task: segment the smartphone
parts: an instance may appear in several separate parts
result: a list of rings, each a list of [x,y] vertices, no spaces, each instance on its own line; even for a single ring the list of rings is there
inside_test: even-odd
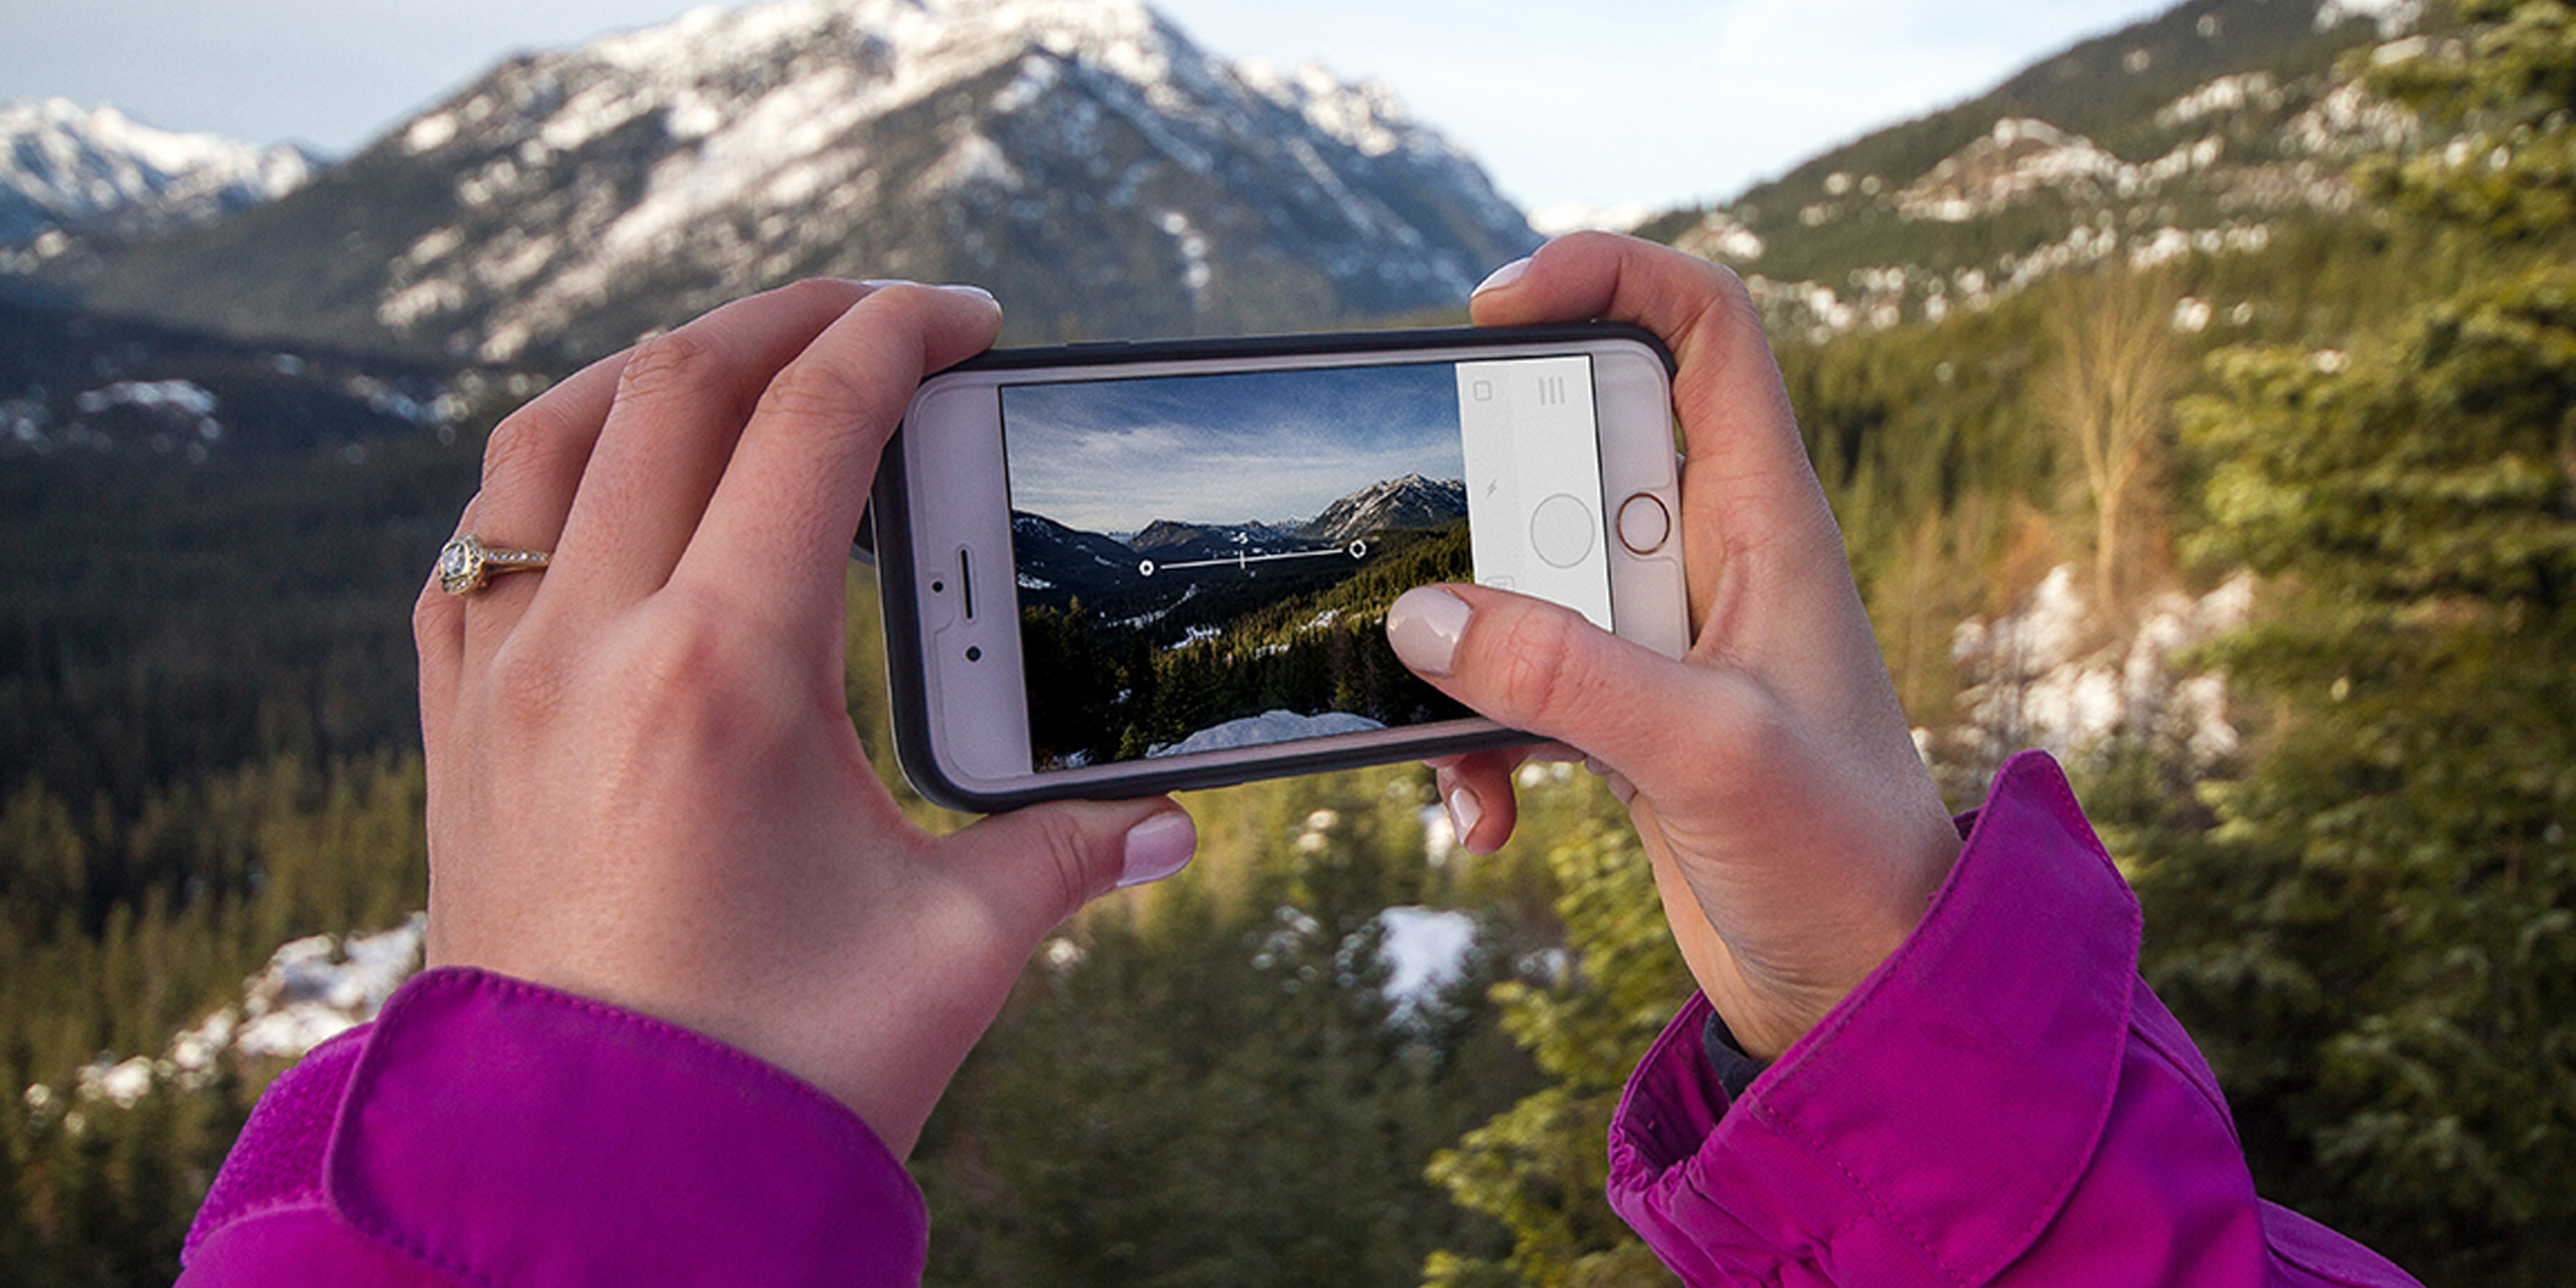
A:
[[[899,762],[923,796],[952,808],[988,812],[1064,797],[1121,798],[1528,741],[1476,716],[1406,671],[1384,639],[1388,605],[1414,585],[1469,581],[1548,598],[1642,645],[1678,658],[1689,644],[1668,352],[1650,332],[1592,323],[993,350],[923,382],[886,451],[871,501]]]

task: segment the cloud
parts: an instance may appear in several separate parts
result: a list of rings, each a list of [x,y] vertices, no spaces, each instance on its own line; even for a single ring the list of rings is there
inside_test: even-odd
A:
[[[1439,478],[1463,477],[1454,373],[1445,365],[1407,364],[1335,371],[1035,384],[1008,387],[1003,398],[1012,505],[1089,531],[1132,532],[1157,519],[1203,523],[1278,522],[1311,518],[1336,499],[1376,482],[1413,473]]]

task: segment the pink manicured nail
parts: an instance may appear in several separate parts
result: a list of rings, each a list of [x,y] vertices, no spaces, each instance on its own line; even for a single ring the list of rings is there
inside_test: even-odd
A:
[[[1452,671],[1455,652],[1473,611],[1466,602],[1439,587],[1418,587],[1403,594],[1390,608],[1387,624],[1389,641],[1400,660],[1415,671],[1428,676],[1448,676]]]
[[[983,288],[970,284],[951,284],[940,286],[939,290],[964,298],[976,300],[998,312],[1001,306],[995,296]]]
[[[1196,838],[1195,823],[1185,811],[1173,810],[1158,813],[1135,825],[1126,834],[1118,888],[1124,888],[1157,881],[1180,871],[1194,857]]]
[[[1484,812],[1477,795],[1468,787],[1462,785],[1452,790],[1446,802],[1455,838],[1459,844],[1465,845]]]
[[[1471,295],[1478,294],[1507,287],[1520,279],[1532,263],[1531,257],[1522,257],[1499,267],[1474,289]]]

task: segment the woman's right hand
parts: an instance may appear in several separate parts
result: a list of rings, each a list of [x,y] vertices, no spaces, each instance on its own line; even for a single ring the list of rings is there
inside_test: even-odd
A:
[[[1428,681],[1488,717],[1579,750],[1623,798],[1651,858],[1668,920],[1697,981],[1748,1053],[1775,1057],[1820,1020],[1910,935],[1955,860],[1960,839],[1910,735],[1749,295],[1731,271],[1647,241],[1576,233],[1493,275],[1473,299],[1479,325],[1606,319],[1638,323],[1661,335],[1681,363],[1673,394],[1685,445],[1680,523],[1695,644],[1678,662],[1599,630],[1576,612],[1512,593],[1469,585],[1417,588],[1397,601],[1388,628],[1398,654]],[[1440,762],[1441,789],[1469,849],[1490,853],[1513,830],[1512,753],[1483,753]]]

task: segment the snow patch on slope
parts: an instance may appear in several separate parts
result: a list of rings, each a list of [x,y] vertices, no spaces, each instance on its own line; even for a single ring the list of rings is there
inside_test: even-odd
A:
[[[1273,743],[1340,734],[1372,731],[1385,727],[1378,722],[1352,713],[1330,712],[1307,716],[1284,710],[1275,710],[1222,723],[1193,732],[1178,742],[1154,746],[1146,754],[1156,757],[1255,747]]]
[[[211,1084],[227,1059],[291,1062],[327,1040],[374,1018],[394,990],[420,968],[427,916],[417,912],[398,926],[370,934],[312,935],[280,946],[260,973],[245,980],[243,1001],[220,1008],[177,1035],[162,1055],[121,1058],[107,1051],[77,1072],[70,1091],[74,1103],[104,1102],[128,1109],[165,1084],[190,1092]],[[59,1102],[53,1089],[39,1083],[22,1093],[31,1110],[49,1110]]]
[[[2201,597],[2168,591],[2151,602],[2133,630],[2109,631],[2078,588],[2073,564],[2053,569],[2015,611],[1992,620],[1972,619],[1956,628],[1951,652],[1969,685],[1959,699],[1967,720],[1944,739],[1926,731],[1921,740],[1952,745],[1959,761],[1989,767],[2013,750],[2035,746],[2065,759],[2084,758],[2124,738],[2155,739],[2176,746],[2195,765],[2206,766],[2237,751],[2240,737],[2230,720],[2224,672],[2189,669],[2189,650],[2250,621],[2255,582],[2243,573]]]

